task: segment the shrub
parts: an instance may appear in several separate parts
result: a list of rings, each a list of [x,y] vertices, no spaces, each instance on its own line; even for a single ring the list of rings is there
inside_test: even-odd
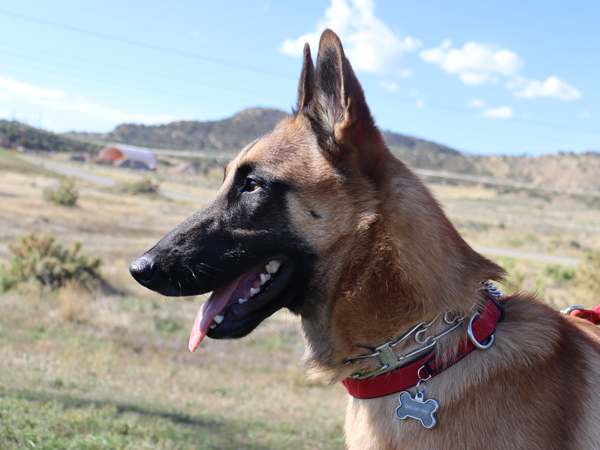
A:
[[[143,194],[154,194],[158,193],[159,185],[149,178],[143,178],[139,180],[132,182],[120,182],[116,189],[120,192],[134,195]]]
[[[75,180],[71,177],[62,180],[59,185],[58,188],[54,189],[47,188],[43,190],[43,198],[46,202],[69,207],[75,207],[78,199],[78,192],[75,186]]]
[[[21,236],[16,244],[9,244],[10,260],[10,276],[14,282],[35,280],[41,284],[55,289],[64,285],[67,281],[72,280],[78,282],[83,285],[93,280],[100,280],[99,267],[101,258],[87,254],[79,254],[82,243],[75,241],[65,250],[50,232],[38,233],[32,232],[25,236]]]
[[[5,292],[11,289],[16,283],[12,277],[4,270],[6,270],[4,266],[2,266],[2,270],[0,273],[0,292]]]
[[[549,277],[559,286],[567,286],[573,284],[575,277],[576,272],[574,267],[565,267],[555,264],[551,264],[546,266],[544,270],[544,274]]]

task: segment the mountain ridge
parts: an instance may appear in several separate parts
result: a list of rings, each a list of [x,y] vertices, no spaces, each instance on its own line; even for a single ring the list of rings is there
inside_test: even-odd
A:
[[[228,118],[214,121],[179,121],[161,125],[151,125],[121,124],[108,133],[88,133],[72,132],[64,135],[79,140],[105,144],[118,143],[158,149],[180,150],[217,151],[234,154],[249,143],[273,129],[278,122],[289,116],[287,112],[266,108],[248,108]],[[473,173],[474,167],[462,153],[447,146],[423,139],[388,131],[383,131],[384,137],[391,151],[409,165],[428,169],[445,170]]]
[[[600,177],[596,176],[600,169],[600,153],[593,151],[582,153],[560,152],[538,156],[479,155],[464,153],[445,145],[419,138],[389,131],[383,131],[384,138],[392,153],[410,167],[424,169],[513,180],[533,186],[585,190],[600,191]],[[54,141],[62,137],[78,146],[85,146],[88,142],[90,147],[118,143],[158,149],[219,152],[225,157],[232,157],[242,148],[257,138],[271,131],[277,123],[290,115],[283,111],[266,108],[248,108],[228,118],[212,121],[180,121],[159,125],[121,124],[108,133],[71,132],[62,134],[49,133]],[[9,127],[8,121],[3,127],[8,133]],[[57,144],[52,144],[55,149],[63,149]],[[2,130],[0,125],[0,142]]]
[[[238,151],[253,140],[271,130],[280,121],[290,115],[282,111],[266,108],[248,108],[228,118],[212,121],[179,121],[158,125],[121,124],[108,133],[90,133],[72,132],[64,134],[71,137],[107,144],[112,143],[119,143],[159,149],[180,150],[215,150],[233,152]]]

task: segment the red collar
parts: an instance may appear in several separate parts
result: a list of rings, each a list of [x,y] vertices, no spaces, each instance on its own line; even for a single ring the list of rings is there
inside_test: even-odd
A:
[[[363,399],[380,397],[399,392],[416,385],[420,379],[427,379],[438,374],[458,361],[487,339],[493,340],[493,336],[496,326],[504,317],[504,310],[492,293],[487,292],[487,301],[483,312],[470,322],[470,329],[473,335],[468,339],[463,339],[459,345],[456,353],[449,358],[440,358],[434,350],[418,360],[403,366],[393,371],[377,376],[360,380],[351,378],[347,378],[341,382],[352,397]]]

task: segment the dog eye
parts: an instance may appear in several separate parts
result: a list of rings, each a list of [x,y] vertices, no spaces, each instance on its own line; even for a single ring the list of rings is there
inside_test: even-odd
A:
[[[255,191],[261,187],[262,185],[259,181],[249,178],[247,178],[245,182],[244,191]]]

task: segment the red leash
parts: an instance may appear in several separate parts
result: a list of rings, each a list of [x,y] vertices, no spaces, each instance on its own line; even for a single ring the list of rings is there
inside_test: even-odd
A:
[[[585,309],[582,307],[577,306],[568,308],[564,313],[565,314],[584,319],[590,321],[596,325],[600,325],[600,304],[593,309]]]

